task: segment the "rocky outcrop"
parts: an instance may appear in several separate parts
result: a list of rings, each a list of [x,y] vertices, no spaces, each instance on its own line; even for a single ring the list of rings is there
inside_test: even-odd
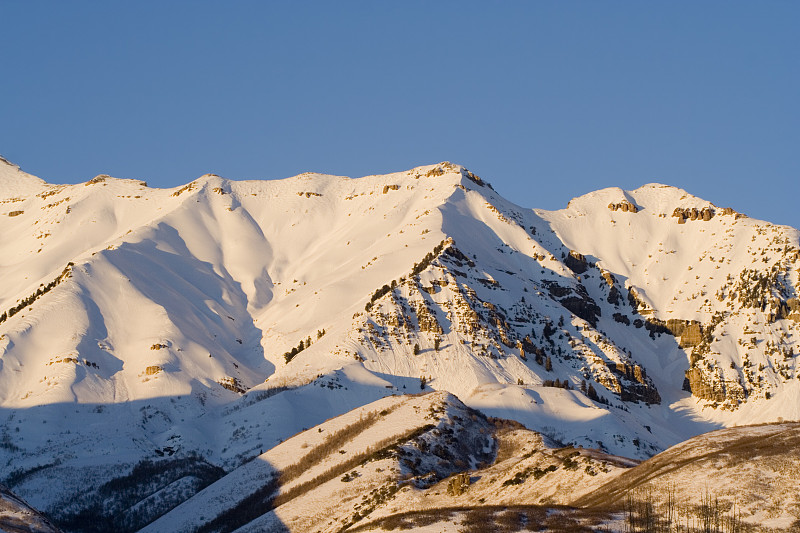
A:
[[[619,388],[620,400],[628,402],[633,402],[642,401],[648,404],[660,404],[661,400],[660,395],[652,381],[647,377],[645,369],[637,364],[619,363],[608,363],[607,366],[616,376],[619,376]]]
[[[452,245],[447,247],[442,254],[443,258],[453,263],[459,267],[463,267],[466,265],[470,267],[474,267],[475,263],[455,246],[456,245]]]
[[[716,213],[714,209],[709,207],[705,207],[699,210],[695,207],[689,208],[684,208],[676,207],[671,216],[677,218],[679,224],[683,224],[688,220],[696,221],[695,220],[709,221],[714,217]]]
[[[575,315],[585,320],[595,328],[598,318],[602,313],[600,308],[594,300],[589,295],[583,285],[579,285],[573,288],[561,286],[553,282],[545,283],[551,295],[565,308]]]
[[[613,317],[616,322],[621,323],[622,323],[629,326],[631,323],[630,319],[627,316],[620,313],[614,313]]]
[[[579,294],[564,298],[560,300],[561,305],[574,314],[589,323],[596,328],[598,318],[601,314],[601,308],[586,294]]]
[[[226,376],[217,381],[221,386],[233,392],[241,394],[245,393],[247,390],[237,378],[228,376]]]
[[[459,496],[467,491],[470,485],[470,476],[468,472],[462,472],[451,477],[447,486],[447,494],[451,496]]]
[[[699,345],[702,341],[703,333],[703,329],[700,323],[696,321],[692,321],[675,319],[671,319],[667,321],[667,326],[673,336],[679,337],[679,344],[681,348],[691,347]]]
[[[581,274],[587,271],[589,267],[589,265],[585,257],[581,254],[571,249],[569,253],[565,258],[564,263],[570,269],[577,274]]]
[[[627,402],[636,402],[641,401],[649,405],[652,404],[660,404],[661,400],[660,395],[654,386],[639,384],[635,383],[628,386],[623,386],[620,396],[620,400]]]
[[[435,334],[441,334],[443,330],[436,317],[435,312],[430,309],[426,302],[423,300],[421,301],[415,301],[411,302],[417,317],[418,326],[420,331]]]
[[[773,306],[777,309],[775,313],[772,321],[782,319],[789,319],[794,321],[800,323],[800,299],[796,298],[790,298],[784,302],[778,302]]]
[[[562,286],[554,282],[548,281],[546,280],[542,282],[547,288],[551,296],[555,298],[560,298],[572,293],[572,288]]]
[[[623,202],[613,203],[609,203],[608,208],[612,211],[617,211],[619,210],[625,212],[638,213],[639,209],[636,205],[626,200],[621,201]]]
[[[632,309],[634,313],[638,313],[643,315],[647,315],[652,314],[652,310],[647,304],[634,286],[633,287],[628,288],[628,302]]]
[[[735,211],[734,209],[729,207],[724,207],[726,208],[722,208],[721,215],[724,216],[734,216],[736,220],[737,219],[744,218],[749,218],[745,214]]]
[[[492,186],[489,183],[483,180],[478,176],[472,172],[466,169],[462,169],[461,173],[463,177],[471,181],[477,185],[482,187],[485,186],[489,187],[491,190]]]
[[[685,374],[684,389],[692,393],[693,396],[703,399],[719,402],[725,402],[726,396],[723,383],[711,381],[702,369],[696,367],[687,370]]]
[[[612,273],[604,269],[600,269],[600,273],[602,277],[606,282],[609,288],[609,293],[607,297],[607,302],[613,305],[617,306],[621,303],[622,295],[618,288],[618,283],[616,279]]]
[[[484,302],[484,306],[488,311],[488,323],[496,329],[500,341],[507,347],[514,347],[517,345],[511,341],[510,335],[512,335],[511,329],[504,314],[498,310],[494,305],[488,302]]]
[[[679,339],[679,346],[683,348],[698,346],[703,340],[703,328],[701,323],[693,320],[671,319],[665,321],[650,317],[646,319],[644,326],[652,335],[666,333],[670,334]]]

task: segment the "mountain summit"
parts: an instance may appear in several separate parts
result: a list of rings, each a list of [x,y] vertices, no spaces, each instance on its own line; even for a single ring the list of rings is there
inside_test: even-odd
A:
[[[387,175],[354,179],[310,173],[276,181],[233,181],[209,174],[176,189],[151,189],[144,182],[101,176],[79,185],[50,185],[1,160],[0,173],[0,430],[8,461],[0,467],[3,482],[37,508],[78,529],[87,516],[128,516],[127,529],[142,527],[221,476],[249,462],[297,432],[387,396],[434,390],[451,392],[470,409],[519,422],[555,441],[642,460],[702,432],[742,424],[800,418],[800,299],[800,235],[797,230],[752,219],[669,186],[652,183],[631,191],[611,187],[576,198],[558,212],[523,208],[501,197],[488,183],[461,166],[444,162]],[[151,486],[127,500],[111,490],[124,477],[151,476]],[[158,505],[139,515],[132,505],[158,491]]]

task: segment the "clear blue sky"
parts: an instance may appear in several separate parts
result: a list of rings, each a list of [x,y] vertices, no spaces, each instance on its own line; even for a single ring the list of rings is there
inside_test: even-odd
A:
[[[180,2],[0,1],[0,154],[50,182],[82,182],[100,173],[147,180],[152,186],[172,187],[211,171],[232,179],[285,177],[307,171],[355,176],[396,171],[444,160],[460,163],[492,182],[497,190],[524,207],[562,208],[571,197],[611,185],[631,188],[654,181],[677,185],[709,200],[778,223],[800,226],[798,199],[800,171],[800,1],[708,1],[352,2]]]

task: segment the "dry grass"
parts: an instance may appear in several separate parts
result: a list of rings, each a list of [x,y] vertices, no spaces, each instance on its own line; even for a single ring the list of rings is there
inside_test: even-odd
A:
[[[505,533],[529,531],[574,532],[587,533],[598,530],[594,527],[611,517],[606,513],[562,507],[524,506],[482,506],[478,507],[450,507],[406,512],[379,519],[347,531],[355,533],[374,530],[380,528],[390,531],[399,530],[410,530],[439,523],[460,523],[462,533]]]
[[[620,506],[627,494],[631,491],[649,484],[658,484],[659,478],[679,472],[692,466],[714,463],[716,469],[721,465],[734,466],[738,464],[759,462],[778,459],[782,456],[792,456],[800,446],[800,423],[783,423],[776,426],[776,432],[769,434],[747,434],[748,427],[740,427],[742,434],[740,438],[732,438],[728,436],[731,430],[727,430],[718,444],[712,440],[706,446],[707,450],[701,453],[687,453],[687,446],[681,446],[675,449],[659,454],[624,473],[598,489],[574,502],[573,505],[580,507],[615,508]],[[686,441],[690,447],[695,439],[710,439],[708,435]]]

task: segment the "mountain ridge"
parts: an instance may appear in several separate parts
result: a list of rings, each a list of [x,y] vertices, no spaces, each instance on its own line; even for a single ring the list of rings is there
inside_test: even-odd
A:
[[[750,219],[670,186],[651,183],[630,191],[611,187],[578,197],[558,212],[523,208],[503,198],[485,181],[459,165],[440,163],[391,174],[353,179],[308,173],[277,181],[233,181],[209,174],[173,189],[154,189],[137,180],[119,180],[102,175],[77,186],[35,184],[22,196],[0,196],[3,262],[0,266],[0,427],[9,459],[0,474],[19,495],[49,513],[80,512],[73,503],[57,511],[74,488],[68,473],[81,465],[92,465],[97,491],[121,471],[149,461],[184,458],[204,473],[186,485],[200,491],[211,466],[230,472],[297,432],[385,396],[435,389],[456,394],[465,404],[492,416],[514,419],[556,441],[644,459],[699,433],[736,424],[800,418],[797,355],[800,351],[797,230]],[[53,433],[40,426],[63,415],[72,420]]]

